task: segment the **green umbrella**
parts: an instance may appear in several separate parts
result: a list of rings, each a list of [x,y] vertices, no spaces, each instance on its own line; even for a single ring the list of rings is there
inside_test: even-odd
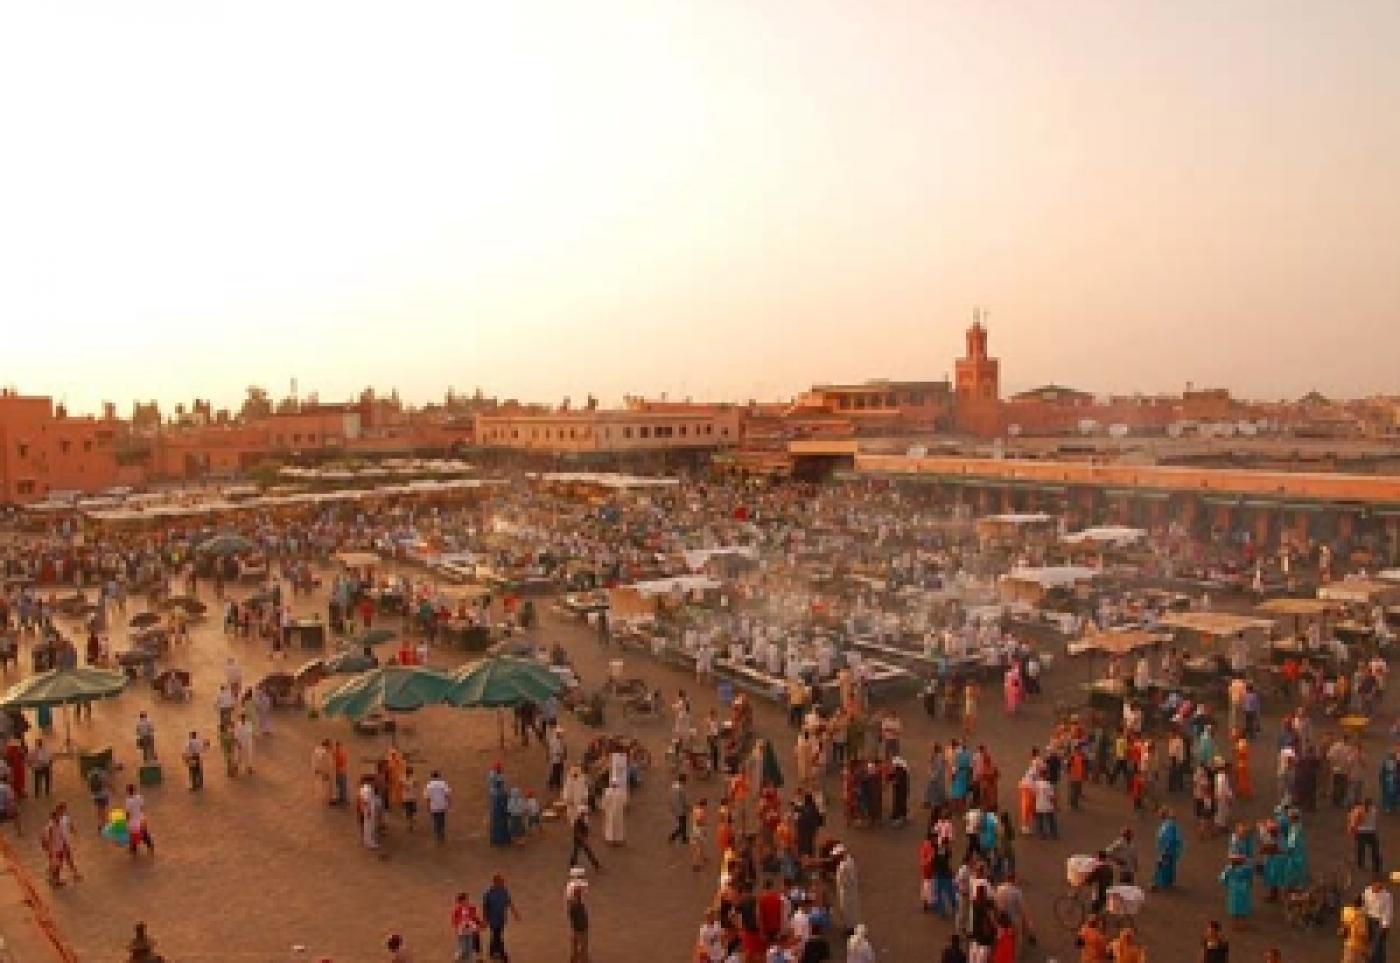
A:
[[[353,640],[353,645],[362,647],[378,645],[396,638],[396,634],[389,630],[381,628],[372,628],[363,632]]]
[[[496,656],[465,665],[452,675],[453,684],[445,700],[451,705],[463,708],[500,708],[513,707],[529,701],[541,702],[563,690],[563,681],[547,667],[533,660]]]
[[[123,691],[128,681],[125,674],[86,667],[53,670],[33,676],[16,684],[0,696],[0,709],[30,709],[87,702],[117,695]]]
[[[76,667],[51,670],[31,677],[14,685],[0,697],[0,709],[9,710],[33,709],[89,702],[118,695],[125,689],[128,680],[125,674],[86,667]],[[68,717],[65,712],[65,747],[71,752],[72,743]]]
[[[498,737],[501,748],[505,747],[505,722],[499,710],[529,702],[542,702],[563,688],[562,680],[542,664],[532,660],[500,656],[494,656],[460,667],[452,676],[452,684],[445,701],[451,705],[462,708],[497,708]]]
[[[223,555],[235,555],[247,553],[253,551],[256,547],[252,541],[244,536],[233,534],[221,534],[209,538],[197,546],[197,551],[204,554]]]
[[[373,669],[348,681],[326,697],[320,710],[327,716],[343,715],[353,719],[360,719],[374,711],[409,712],[428,706],[443,704],[447,693],[452,686],[452,679],[444,673],[429,668],[389,665]]]

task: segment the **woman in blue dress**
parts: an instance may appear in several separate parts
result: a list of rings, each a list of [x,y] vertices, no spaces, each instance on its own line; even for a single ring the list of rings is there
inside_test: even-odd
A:
[[[489,832],[491,846],[510,846],[512,839],[510,830],[508,805],[509,797],[501,767],[498,763],[488,774],[488,792],[490,807],[490,825]]]
[[[1227,914],[1235,924],[1251,916],[1253,908],[1253,890],[1254,871],[1242,855],[1231,855],[1229,863],[1220,875],[1219,880],[1226,888],[1226,902]]]
[[[1184,841],[1178,825],[1170,811],[1165,809],[1156,839],[1156,847],[1157,859],[1154,871],[1152,889],[1156,890],[1170,888],[1174,885],[1178,863],[1184,846]]]
[[[953,761],[953,772],[950,793],[952,800],[961,806],[965,802],[970,790],[972,773],[972,755],[962,743],[954,742],[955,749]]]

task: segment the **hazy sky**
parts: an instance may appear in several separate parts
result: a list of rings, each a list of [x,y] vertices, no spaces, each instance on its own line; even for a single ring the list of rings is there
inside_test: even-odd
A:
[[[421,401],[453,386],[541,400],[636,392],[733,398],[786,396],[817,380],[945,376],[975,304],[991,310],[991,344],[1012,390],[1053,380],[1099,391],[1224,384],[1251,396],[1400,391],[1400,3],[1395,0],[845,2],[728,0],[528,3],[103,3],[9,3],[0,14],[0,380],[90,409],[103,397],[237,400],[249,382],[340,397],[370,383]]]

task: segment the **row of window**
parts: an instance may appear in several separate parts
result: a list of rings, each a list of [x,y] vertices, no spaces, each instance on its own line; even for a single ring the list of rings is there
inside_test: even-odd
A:
[[[695,425],[692,436],[690,425],[626,426],[621,428],[621,438],[628,440],[635,438],[646,439],[668,439],[680,437],[714,437],[716,427],[712,424]],[[581,428],[528,429],[530,441],[541,441],[587,440],[594,438],[594,429],[586,426]],[[504,441],[508,439],[505,429],[489,429],[484,433],[483,441]],[[606,441],[612,440],[612,429],[608,427],[598,428],[598,439]],[[522,429],[515,428],[509,431],[509,440],[518,441],[522,440]],[[722,427],[719,432],[721,437],[729,437],[729,427]]]
[[[29,454],[29,444],[22,442],[16,444],[17,456],[22,459],[27,458]],[[61,454],[69,454],[72,450],[72,444],[70,440],[65,439],[59,441],[59,449]],[[90,453],[93,449],[93,441],[89,439],[82,442],[82,450]]]
[[[895,409],[899,404],[899,396],[893,392],[886,394],[859,394],[855,395],[843,394],[839,395],[837,405],[839,410]],[[904,404],[911,406],[922,406],[925,402],[925,396],[921,391],[904,395]]]

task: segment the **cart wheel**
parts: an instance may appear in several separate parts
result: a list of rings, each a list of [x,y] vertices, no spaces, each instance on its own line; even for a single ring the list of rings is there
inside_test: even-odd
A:
[[[1053,904],[1053,911],[1056,918],[1063,928],[1072,932],[1077,931],[1083,924],[1086,917],[1085,904],[1076,893],[1071,892],[1062,894],[1056,898]]]

